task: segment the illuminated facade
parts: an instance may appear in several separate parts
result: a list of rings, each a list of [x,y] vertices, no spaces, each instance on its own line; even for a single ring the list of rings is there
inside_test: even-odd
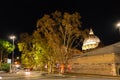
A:
[[[92,49],[98,47],[99,43],[100,43],[100,39],[95,35],[94,34],[93,30],[91,29],[90,28],[89,37],[87,39],[86,37],[83,43],[82,50],[87,50]]]
[[[90,51],[83,54],[81,54],[71,59],[69,62],[70,63],[72,67],[72,71],[70,72],[76,73],[91,74],[105,75],[120,76],[120,42],[116,43],[102,48],[98,48]]]

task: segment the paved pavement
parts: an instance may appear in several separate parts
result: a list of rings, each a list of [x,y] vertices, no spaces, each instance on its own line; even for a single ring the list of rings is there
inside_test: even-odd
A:
[[[26,74],[21,72],[22,73],[16,73],[18,74],[14,73],[4,73],[0,74],[0,78],[3,78],[0,80],[120,80],[120,77],[105,76],[93,75],[68,75],[54,74],[49,74],[41,72],[31,72],[30,74]]]

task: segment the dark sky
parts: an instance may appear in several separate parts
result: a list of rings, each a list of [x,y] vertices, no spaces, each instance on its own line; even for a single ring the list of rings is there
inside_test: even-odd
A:
[[[20,36],[18,35],[23,32],[27,32],[32,33],[33,30],[35,29],[36,21],[43,16],[44,13],[48,14],[53,12],[57,10],[64,12],[68,12],[72,13],[75,12],[79,12],[82,17],[82,20],[81,20],[83,23],[82,27],[84,28],[88,28],[92,27],[95,34],[96,35],[98,36],[105,45],[107,45],[120,41],[120,34],[119,30],[115,28],[115,23],[117,23],[120,19],[120,3],[115,0],[106,0],[106,2],[101,0],[62,0],[1,0],[0,3],[0,38],[6,38],[11,34],[16,34],[16,36]]]

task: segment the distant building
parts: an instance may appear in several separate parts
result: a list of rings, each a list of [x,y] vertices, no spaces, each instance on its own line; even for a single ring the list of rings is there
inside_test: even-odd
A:
[[[86,38],[85,39],[83,43],[82,50],[88,50],[93,49],[97,47],[98,47],[98,46],[100,42],[100,40],[96,35],[95,36],[93,31],[94,30],[90,29],[89,36]]]
[[[85,53],[81,54],[80,55],[75,57],[68,62],[72,65],[72,70],[71,72],[77,73],[92,74],[107,75],[120,76],[120,42],[116,43],[102,48],[95,49]]]
[[[100,39],[95,35],[94,34],[92,30],[93,29],[90,29],[89,36],[87,39],[86,37],[83,43],[82,49],[85,53],[80,54],[71,59],[69,62],[72,66],[72,71],[70,72],[76,73],[91,74],[107,75],[119,76],[120,74],[120,42],[104,47],[100,48],[97,48],[100,42]]]

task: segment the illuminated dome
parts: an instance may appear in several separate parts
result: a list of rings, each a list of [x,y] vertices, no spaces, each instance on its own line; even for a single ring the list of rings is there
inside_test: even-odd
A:
[[[90,29],[89,36],[87,39],[86,37],[83,43],[82,50],[86,50],[91,49],[98,47],[99,42],[100,44],[100,39],[96,36],[94,34],[92,30],[93,29]]]

